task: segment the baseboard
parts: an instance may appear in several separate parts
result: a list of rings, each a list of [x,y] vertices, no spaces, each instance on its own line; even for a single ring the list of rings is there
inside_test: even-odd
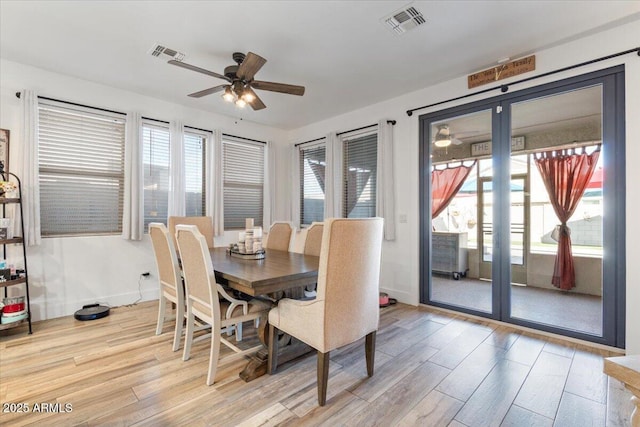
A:
[[[414,306],[417,305],[417,301],[415,301],[415,298],[412,293],[396,290],[398,289],[393,289],[380,287],[380,292],[387,293],[390,297],[395,298],[399,302]]]
[[[621,355],[626,355],[626,350],[588,341],[544,331],[510,323],[471,314],[463,313],[454,310],[423,304],[422,303],[417,305],[430,311],[442,312],[485,322],[495,324],[536,335],[553,338],[559,340],[573,343],[596,349],[604,350]]]
[[[94,298],[85,298],[73,300],[64,299],[47,299],[46,301],[36,300],[31,300],[31,312],[33,321],[38,321],[52,319],[72,315],[85,305],[97,303],[111,307],[122,306],[140,302],[158,299],[158,290],[155,286],[154,289],[144,289],[139,292],[137,290],[130,292],[120,294],[99,296]]]

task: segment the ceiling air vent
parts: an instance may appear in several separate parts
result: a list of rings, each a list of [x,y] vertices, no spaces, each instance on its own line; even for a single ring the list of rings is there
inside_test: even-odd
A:
[[[161,57],[161,55],[166,55],[177,61],[182,61],[186,55],[184,54],[156,43],[149,51],[150,54],[155,57]]]
[[[382,19],[388,29],[397,34],[403,34],[427,22],[422,14],[422,13],[412,6],[405,6],[405,7],[392,13],[392,14]]]

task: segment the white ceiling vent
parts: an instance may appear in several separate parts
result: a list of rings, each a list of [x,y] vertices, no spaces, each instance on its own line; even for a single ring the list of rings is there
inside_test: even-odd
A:
[[[417,10],[414,6],[408,5],[394,12],[390,15],[382,19],[382,20],[389,30],[396,34],[403,34],[427,22],[421,12]]]
[[[149,51],[150,54],[155,57],[159,57],[162,55],[166,55],[177,61],[181,61],[185,58],[185,54],[166,47],[156,43]]]

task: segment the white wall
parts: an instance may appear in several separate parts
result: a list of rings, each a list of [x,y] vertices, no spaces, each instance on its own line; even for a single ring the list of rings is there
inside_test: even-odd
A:
[[[449,81],[292,131],[288,136],[291,144],[321,137],[331,131],[342,131],[374,123],[382,118],[398,120],[394,128],[396,184],[396,220],[406,215],[407,223],[397,223],[397,239],[392,242],[383,242],[381,288],[403,302],[416,305],[419,300],[419,180],[418,121],[419,115],[493,96],[499,95],[498,91],[482,96],[474,97],[415,112],[412,117],[407,117],[406,110],[472,93],[467,88],[466,75]],[[640,284],[637,279],[640,262],[640,246],[635,243],[640,237],[640,222],[635,220],[640,210],[640,200],[636,183],[640,182],[640,169],[636,164],[640,156],[640,60],[635,53],[532,81],[510,88],[514,91],[621,64],[626,65],[626,92],[627,224],[627,293],[626,346],[629,354],[640,354]],[[563,45],[535,53],[537,70],[533,73],[503,81],[504,83],[562,68],[621,51],[637,47],[637,36],[640,32],[640,22],[636,21],[617,28]],[[429,67],[429,61],[425,58],[425,67]]]
[[[86,304],[98,302],[115,306],[133,303],[142,296],[142,300],[156,299],[158,295],[157,277],[154,257],[148,235],[140,242],[125,241],[119,236],[93,236],[87,237],[44,238],[40,246],[27,248],[32,313],[34,320],[58,317],[71,314]],[[207,129],[220,129],[224,132],[253,139],[275,141],[277,167],[280,166],[279,153],[286,150],[283,131],[234,118],[192,109],[152,98],[27,66],[13,62],[0,60],[0,127],[11,131],[10,152],[11,171],[15,171],[21,155],[20,146],[20,105],[15,93],[23,89],[33,89],[38,95],[122,112],[139,111],[143,116],[166,121],[180,120],[186,125]],[[237,238],[237,232],[227,232],[224,237],[216,239],[216,244],[225,245]],[[278,207],[284,204],[280,199],[286,195],[275,193],[274,205]],[[140,274],[147,271],[153,273],[149,278],[140,280]],[[20,289],[10,289],[13,294]]]

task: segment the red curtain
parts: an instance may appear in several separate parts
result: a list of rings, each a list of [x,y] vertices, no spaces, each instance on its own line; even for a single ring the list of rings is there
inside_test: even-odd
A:
[[[444,169],[436,169],[432,170],[431,175],[432,201],[432,218],[436,218],[448,205],[458,192],[462,186],[476,162],[474,161],[471,165],[467,166],[461,165],[453,167],[448,166]]]
[[[580,154],[572,149],[543,152],[535,155],[535,163],[541,175],[554,210],[561,223],[556,229],[558,237],[558,247],[552,279],[552,284],[560,289],[569,290],[575,287],[575,272],[571,246],[570,230],[567,223],[574,212],[586,189],[595,169],[600,154],[600,146],[592,153],[588,155],[584,149]]]

